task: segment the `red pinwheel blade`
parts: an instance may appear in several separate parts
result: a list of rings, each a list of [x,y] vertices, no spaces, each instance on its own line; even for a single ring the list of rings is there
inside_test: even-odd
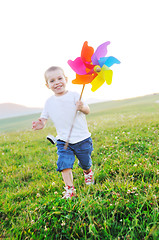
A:
[[[82,48],[81,53],[81,58],[83,62],[91,62],[91,58],[94,52],[94,51],[93,47],[89,46],[88,47],[88,43],[89,42],[85,41]]]

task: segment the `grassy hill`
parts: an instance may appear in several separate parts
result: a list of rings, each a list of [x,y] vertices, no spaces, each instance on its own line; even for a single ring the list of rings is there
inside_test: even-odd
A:
[[[14,126],[16,131],[7,132],[1,133],[0,140],[0,186],[1,190],[0,211],[1,227],[0,238],[9,239],[64,239],[80,239],[133,240],[159,240],[159,140],[159,104],[155,102],[159,99],[159,95],[152,95],[139,98],[96,104],[91,106],[92,113],[87,118],[89,128],[92,134],[94,149],[92,156],[95,184],[92,186],[85,186],[82,170],[78,167],[78,163],[76,159],[73,172],[74,176],[74,183],[78,197],[67,201],[61,198],[64,185],[62,179],[61,174],[56,171],[56,163],[57,159],[56,146],[50,144],[45,138],[48,133],[56,134],[53,125],[48,125],[43,131],[31,131],[31,127],[21,119],[21,129],[26,129],[19,131],[20,121]],[[28,124],[37,116],[28,116]]]
[[[112,101],[108,102],[98,103],[90,105],[91,107],[91,113],[105,112],[110,113],[121,112],[119,113],[137,112],[149,112],[158,111],[159,107],[159,94],[156,94],[152,95],[148,95],[140,97],[133,98],[129,99]]]
[[[21,116],[9,118],[4,119],[0,119],[0,133],[5,132],[17,131],[24,130],[28,129],[32,127],[32,121],[35,119],[39,118],[39,114],[30,114],[32,115]]]
[[[124,114],[133,112],[134,113],[139,113],[150,112],[150,113],[158,111],[159,107],[159,103],[156,101],[159,101],[159,94],[153,94],[155,95],[150,95],[146,96],[123,100],[114,101],[91,104],[90,105],[91,113],[92,114],[88,115],[88,119],[99,114],[101,115],[104,114],[114,114],[119,113]],[[32,121],[38,119],[40,115],[41,114],[38,113],[34,114],[23,116],[8,118],[4,119],[0,119],[0,133],[5,132],[15,131],[19,131],[29,129],[31,129]],[[49,121],[48,125],[50,126],[53,124]]]

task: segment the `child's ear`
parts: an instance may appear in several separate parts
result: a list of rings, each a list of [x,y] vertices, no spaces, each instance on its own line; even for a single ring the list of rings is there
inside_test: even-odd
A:
[[[47,87],[48,88],[50,89],[48,83],[45,84]]]
[[[68,77],[65,77],[66,83],[68,83]]]

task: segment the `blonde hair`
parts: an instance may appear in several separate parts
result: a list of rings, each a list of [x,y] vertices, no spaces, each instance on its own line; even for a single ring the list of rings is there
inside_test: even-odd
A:
[[[45,71],[44,77],[45,77],[46,84],[48,84],[47,73],[53,71],[57,70],[61,70],[61,71],[67,81],[67,78],[64,73],[64,71],[61,67],[55,66],[53,66],[49,68]]]

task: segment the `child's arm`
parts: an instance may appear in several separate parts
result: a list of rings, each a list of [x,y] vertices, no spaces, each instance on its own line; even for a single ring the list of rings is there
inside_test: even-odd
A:
[[[89,114],[90,113],[90,109],[89,106],[85,106],[82,101],[77,101],[76,104],[77,111],[80,111],[85,114]]]
[[[43,129],[47,121],[47,119],[41,118],[39,118],[38,121],[33,121],[32,124],[32,129],[37,130]]]

